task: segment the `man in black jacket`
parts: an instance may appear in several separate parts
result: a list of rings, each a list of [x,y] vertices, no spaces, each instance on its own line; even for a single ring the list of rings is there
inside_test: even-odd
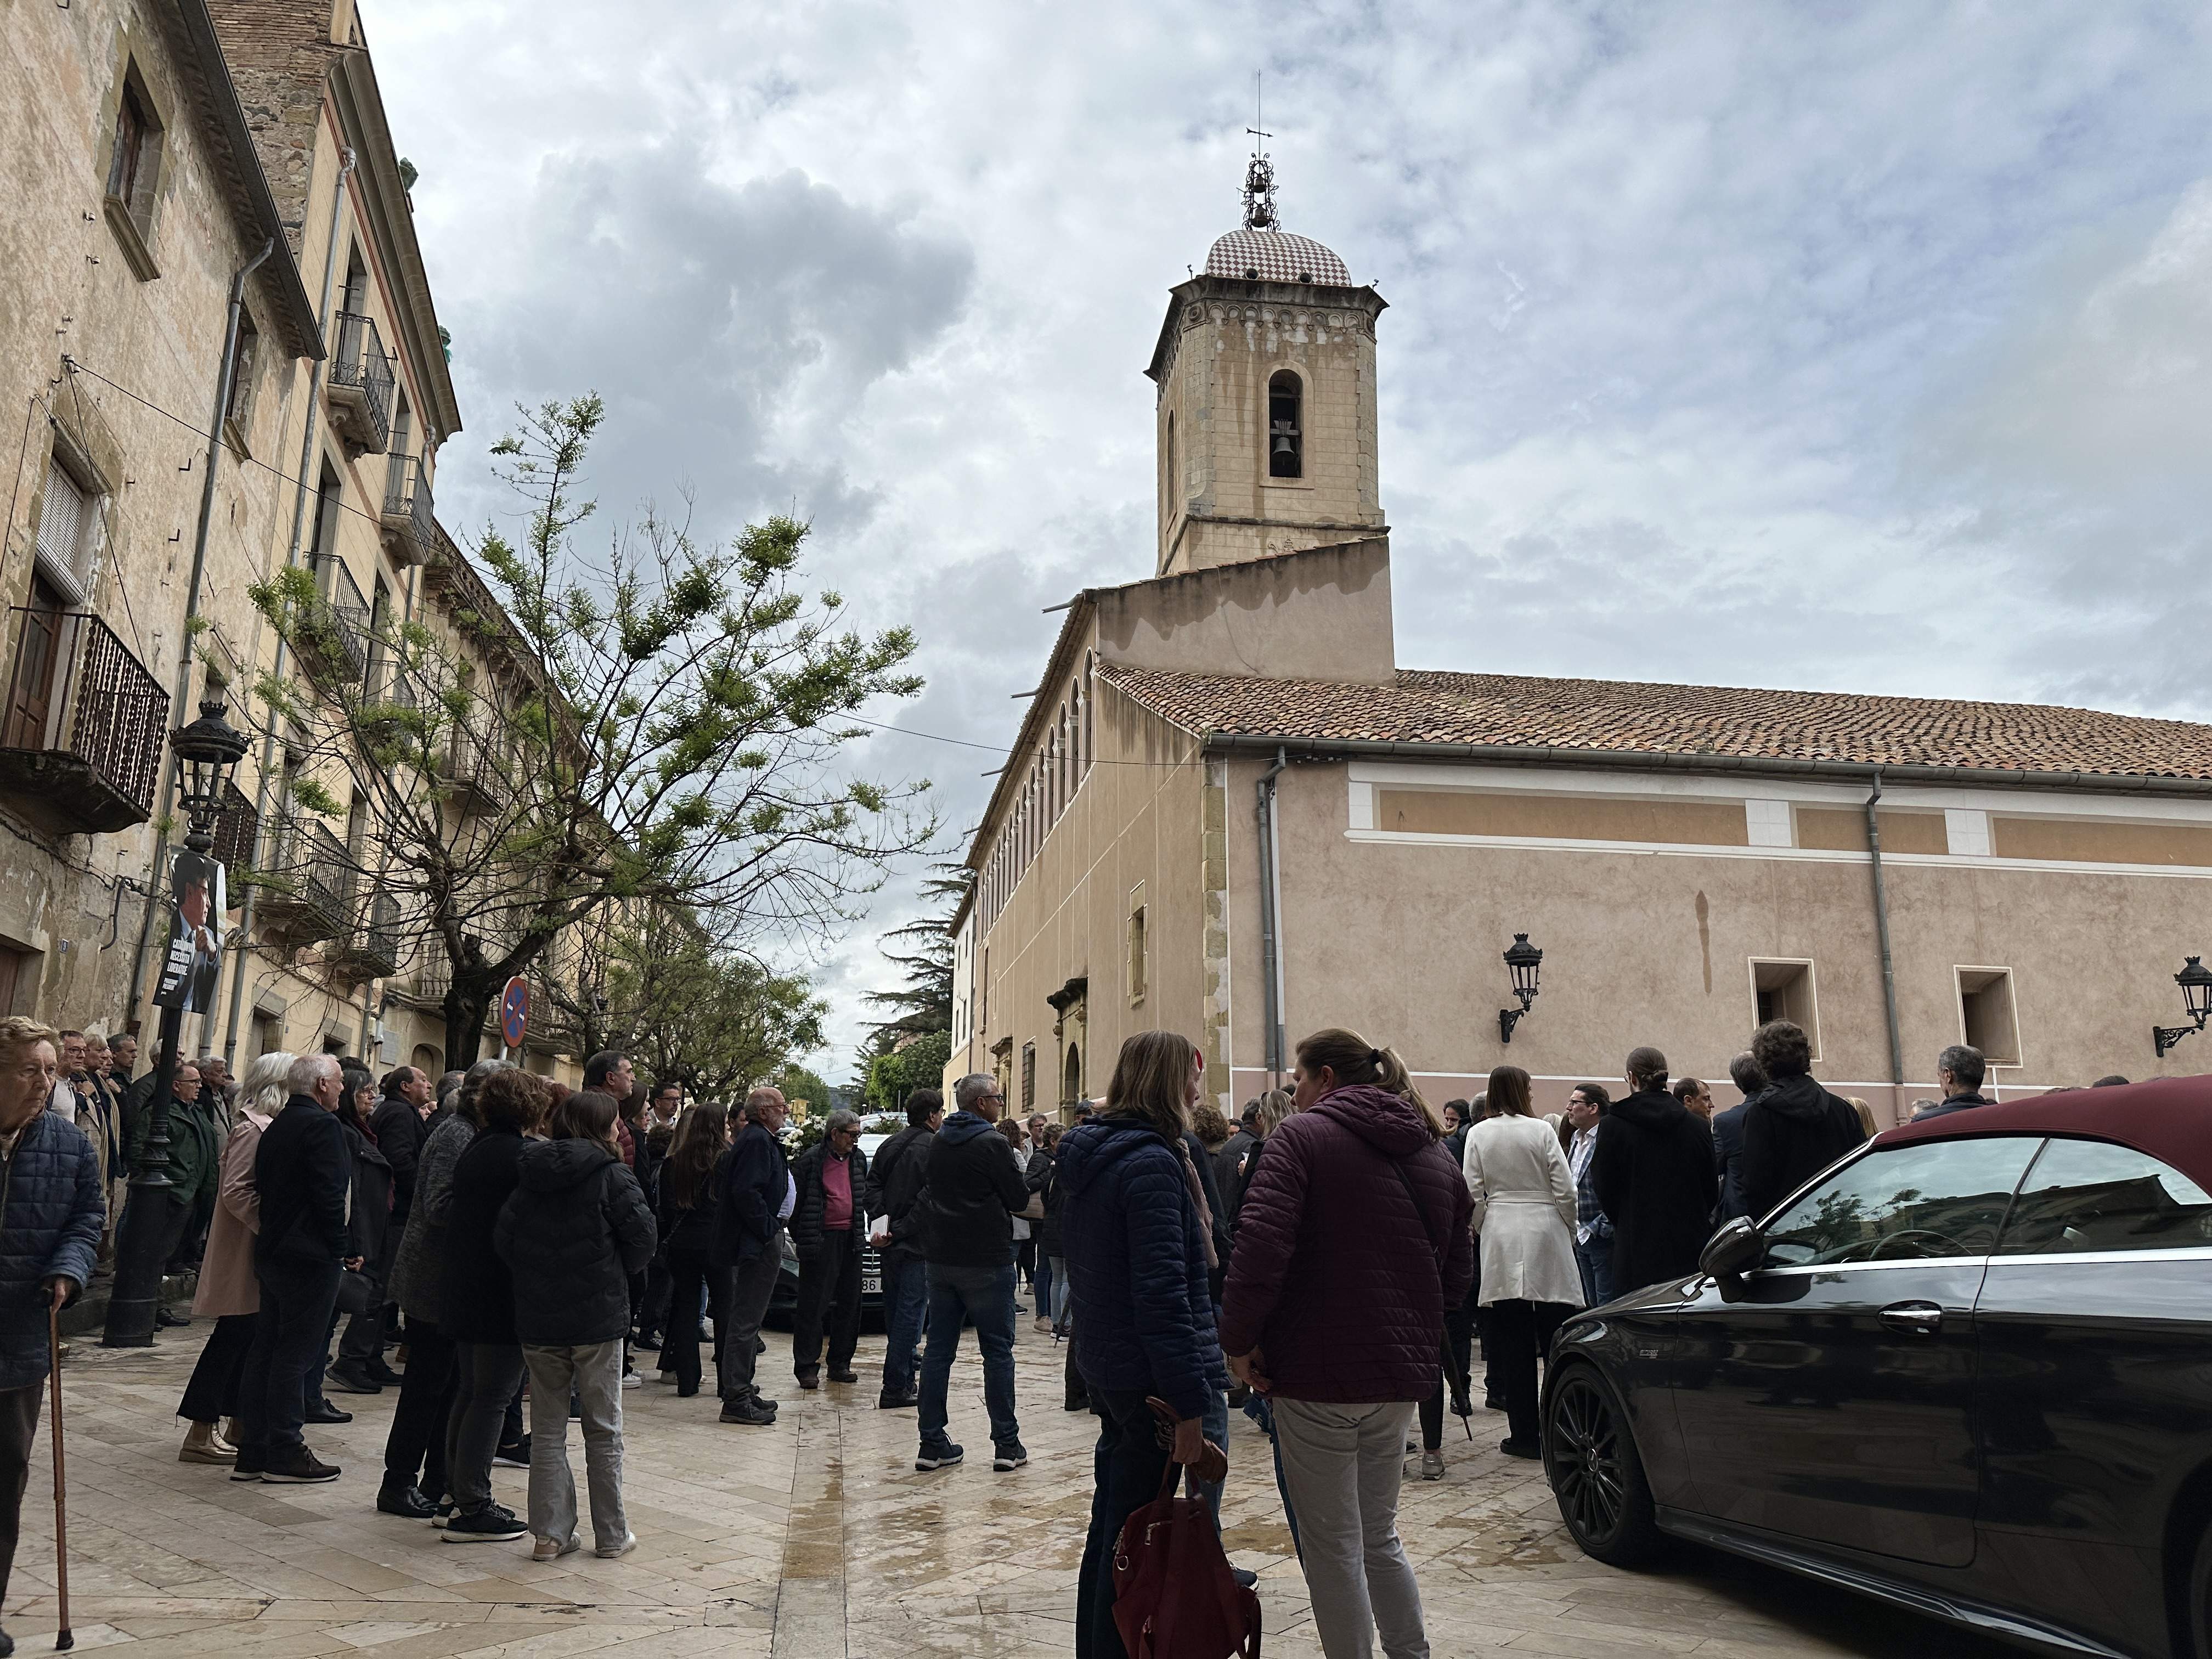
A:
[[[828,1335],[830,1381],[848,1384],[860,1380],[851,1367],[860,1327],[860,1266],[868,1160],[858,1146],[862,1127],[858,1115],[841,1108],[828,1117],[823,1139],[799,1156],[792,1169],[797,1199],[788,1228],[800,1265],[793,1320],[793,1364],[801,1388],[811,1391],[819,1388],[825,1323]]]
[[[945,1117],[942,1095],[935,1089],[919,1089],[907,1097],[908,1125],[880,1147],[872,1166],[867,1207],[873,1218],[875,1237],[881,1255],[887,1346],[878,1409],[899,1409],[916,1406],[919,1353],[928,1296],[926,1264],[913,1237],[910,1218],[915,1198],[922,1189],[929,1152]]]
[[[973,1320],[982,1353],[987,1403],[994,1446],[994,1468],[1007,1472],[1026,1464],[1015,1410],[1013,1361],[1015,1274],[1012,1218],[1030,1202],[1025,1172],[995,1127],[1005,1104],[997,1083],[988,1074],[972,1074],[956,1084],[957,1112],[946,1121],[930,1147],[923,1190],[915,1201],[928,1279],[927,1340],[920,1382],[920,1449],[915,1466],[924,1472],[961,1462],[963,1450],[948,1439],[947,1388],[963,1321]]]
[[[1821,1088],[1809,1075],[1810,1044],[1804,1030],[1791,1022],[1777,1020],[1763,1025],[1753,1034],[1752,1054],[1771,1082],[1769,1088],[1748,1106],[1744,1118],[1741,1190],[1745,1214],[1761,1218],[1801,1185],[1865,1139],[1864,1130],[1850,1103]]]
[[[1729,1064],[1731,1079],[1744,1098],[1735,1106],[1714,1115],[1711,1122],[1720,1196],[1715,1224],[1744,1213],[1741,1174],[1744,1118],[1753,1101],[1770,1086],[1770,1080],[1748,1050],[1738,1054]]]
[[[386,1073],[381,1083],[381,1097],[369,1123],[378,1147],[391,1168],[392,1197],[382,1261],[376,1266],[378,1284],[389,1287],[399,1243],[410,1218],[421,1145],[427,1133],[422,1110],[431,1100],[431,1081],[425,1072],[411,1066],[403,1066]],[[398,1334],[400,1311],[396,1301],[386,1304],[385,1320],[387,1340]],[[380,1352],[370,1371],[380,1383],[396,1383],[398,1379],[384,1363]]]
[[[1986,1062],[1979,1049],[1961,1044],[1948,1046],[1940,1053],[1936,1064],[1936,1080],[1944,1095],[1941,1103],[1919,1114],[1919,1119],[1931,1118],[1990,1103],[1979,1092],[1986,1071]]]
[[[780,1137],[789,1109],[781,1091],[765,1086],[753,1090],[745,1099],[744,1124],[729,1151],[721,1155],[715,1173],[719,1198],[709,1258],[716,1270],[733,1273],[729,1327],[721,1334],[718,1382],[723,1403],[722,1423],[768,1426],[775,1421],[776,1404],[761,1398],[755,1378],[757,1339],[781,1270],[785,1220],[795,1206],[796,1190]]]
[[[315,1457],[301,1439],[306,1382],[327,1341],[342,1267],[360,1264],[348,1258],[347,1200],[351,1173],[343,1134],[335,1115],[342,1097],[343,1073],[334,1056],[309,1054],[295,1061],[287,1077],[290,1099],[262,1135],[256,1157],[255,1185],[262,1204],[253,1257],[263,1294],[253,1346],[242,1375],[239,1417],[240,1437],[233,1477],[282,1485],[336,1480],[340,1469]]]
[[[1624,1066],[1631,1093],[1610,1105],[1589,1164],[1589,1180],[1600,1207],[1614,1229],[1613,1291],[1617,1296],[1695,1271],[1717,1199],[1717,1179],[1710,1129],[1668,1091],[1667,1057],[1652,1047],[1632,1049]]]

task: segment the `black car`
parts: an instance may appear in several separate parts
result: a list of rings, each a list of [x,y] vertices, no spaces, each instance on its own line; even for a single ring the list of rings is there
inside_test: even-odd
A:
[[[1584,1552],[1626,1565],[1668,1534],[1741,1553],[1996,1635],[2078,1653],[2212,1659],[2212,1077],[2073,1092],[1943,1114],[1885,1133],[1814,1180],[1764,1218],[1727,1223],[1705,1249],[1701,1272],[1572,1316],[1559,1331],[1545,1380],[1544,1462],[1564,1520]]]

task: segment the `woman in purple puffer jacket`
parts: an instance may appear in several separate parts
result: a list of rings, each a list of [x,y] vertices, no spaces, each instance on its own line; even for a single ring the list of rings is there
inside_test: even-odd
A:
[[[1296,1113],[1270,1135],[1245,1189],[1223,1304],[1219,1340],[1238,1378],[1271,1400],[1287,1494],[1297,1514],[1302,1559],[1318,1635],[1329,1658],[1370,1653],[1376,1632],[1389,1659],[1427,1659],[1416,1578],[1396,1536],[1395,1518],[1408,1425],[1438,1380],[1444,1309],[1462,1298],[1473,1276],[1470,1192],[1442,1142],[1442,1123],[1419,1096],[1398,1056],[1346,1030],[1326,1030],[1297,1046]]]

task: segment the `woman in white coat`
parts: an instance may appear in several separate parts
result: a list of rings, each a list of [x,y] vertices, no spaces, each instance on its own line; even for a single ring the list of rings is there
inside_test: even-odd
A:
[[[1463,1168],[1474,1201],[1474,1224],[1478,1231],[1486,1348],[1497,1383],[1505,1399],[1510,1435],[1499,1449],[1510,1455],[1532,1459],[1540,1456],[1537,1364],[1566,1313],[1585,1304],[1573,1248],[1577,1200],[1573,1176],[1556,1133],[1547,1122],[1530,1115],[1530,1080],[1523,1069],[1505,1065],[1490,1073],[1486,1099],[1492,1115],[1473,1126],[1466,1139]]]

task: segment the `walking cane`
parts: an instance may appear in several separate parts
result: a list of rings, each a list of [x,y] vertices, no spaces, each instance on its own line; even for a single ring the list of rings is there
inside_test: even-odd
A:
[[[1442,1348],[1448,1376],[1456,1400],[1470,1400],[1468,1376],[1466,1372],[1457,1368],[1455,1353],[1448,1338]],[[1465,1431],[1469,1441],[1473,1441],[1471,1418],[1467,1413],[1460,1413]]]
[[[70,1622],[65,1508],[65,1470],[58,1306],[50,1302],[49,1316],[50,1356],[56,1522],[56,1545],[59,1626],[55,1644],[57,1651],[67,1651],[75,1646]]]

